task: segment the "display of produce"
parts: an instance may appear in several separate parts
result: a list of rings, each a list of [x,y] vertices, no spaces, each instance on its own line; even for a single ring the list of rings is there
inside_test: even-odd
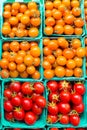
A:
[[[85,83],[80,82],[66,81],[61,81],[49,80],[46,84],[48,91],[48,95],[47,100],[48,100],[47,117],[47,122],[48,124],[53,123],[59,123],[56,125],[60,125],[58,124],[60,123],[65,125],[70,123],[74,126],[78,126],[80,122],[82,112],[83,113],[84,113],[85,105],[87,105],[83,103],[85,103],[85,99],[83,98],[83,94],[84,95],[86,90],[85,87],[87,87],[83,84]]]
[[[41,42],[39,41],[11,41],[9,42],[7,41],[2,44],[2,52],[1,57],[2,57],[0,61],[0,66],[2,70],[1,71],[1,77],[4,78],[8,78],[10,77],[15,78],[19,77],[23,78],[27,78],[40,79],[41,77],[40,71],[41,67],[41,57],[42,59],[41,54],[42,56],[41,51]]]
[[[76,38],[70,38],[62,37],[58,37],[56,38],[44,38],[43,41],[43,55],[44,53],[43,63],[42,65],[44,69],[44,78],[49,79],[55,77],[61,78],[64,77],[82,77],[84,74],[84,69],[81,67],[84,65],[84,61],[83,60],[85,56],[85,48],[81,40],[82,39]]]
[[[32,37],[32,38],[37,37],[40,35],[41,31],[40,28],[41,30],[41,16],[40,7],[39,3],[33,2],[35,1],[31,1],[27,3],[23,3],[15,2],[11,4],[9,3],[4,4],[3,15],[2,31],[3,38],[4,37],[8,37],[12,38],[17,37],[19,38],[24,37]]]
[[[43,123],[41,117],[44,113],[45,114],[46,101],[45,96],[45,87],[43,83],[39,81],[37,82],[24,82],[15,81],[11,82],[8,82],[4,83],[3,95],[5,100],[2,99],[3,108],[3,112],[1,113],[3,113],[2,117],[3,115],[3,120],[7,120],[7,123],[12,123],[12,125],[17,125],[18,122],[21,123],[21,124],[23,128],[23,124],[22,123],[24,123],[28,125],[27,128],[30,124],[30,126],[34,124],[38,121]],[[43,120],[45,120],[44,118]],[[4,122],[3,123],[4,125]]]
[[[87,130],[87,0],[5,0],[1,0],[0,3],[0,130]]]
[[[83,14],[83,9],[81,5],[83,1],[77,0],[52,0],[54,1],[47,0],[43,0],[45,1],[44,18],[44,34],[49,35],[50,37],[50,35],[54,36],[55,34],[57,37],[58,33],[59,35],[63,34],[68,35],[82,35],[84,32],[83,25],[84,27],[84,19],[82,12]]]

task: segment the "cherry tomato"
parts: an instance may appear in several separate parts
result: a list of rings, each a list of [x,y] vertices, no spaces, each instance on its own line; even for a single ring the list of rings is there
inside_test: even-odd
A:
[[[12,97],[12,93],[10,89],[8,88],[7,87],[4,91],[4,97],[7,97],[5,98],[10,99]]]
[[[14,96],[13,98],[12,96],[11,102],[13,106],[20,106],[21,104],[21,98],[18,96]]]
[[[5,111],[10,112],[13,110],[13,105],[12,107],[11,101],[5,101],[4,103],[4,107]]]
[[[32,109],[33,112],[37,115],[41,115],[42,113],[42,108],[40,107],[38,107],[38,105],[34,103]]]
[[[49,103],[48,108],[48,110],[49,114],[53,115],[57,115],[59,111],[58,105],[52,102],[53,103]]]
[[[35,102],[37,97],[41,95],[39,94],[33,93],[31,97],[32,101],[34,101]]]
[[[32,107],[33,105],[32,100],[26,97],[22,99],[22,106],[24,110],[29,111]]]
[[[48,81],[47,84],[48,91],[49,90],[53,92],[54,92],[58,90],[58,83],[55,81]]]
[[[17,108],[13,111],[13,115],[16,120],[20,121],[24,119],[25,115],[25,113],[23,109],[21,108]]]
[[[62,115],[60,118],[60,123],[63,124],[68,124],[69,122],[69,116],[67,115]]]
[[[11,82],[9,86],[9,87],[11,90],[11,91],[15,92],[19,92],[21,89],[21,83],[19,82]]]
[[[60,98],[61,102],[67,103],[70,102],[71,96],[70,92],[66,91],[61,91],[60,94]]]
[[[55,115],[48,114],[47,118],[47,122],[53,124],[51,123],[56,123],[58,121],[58,117],[59,116]]]
[[[79,94],[82,95],[84,94],[86,90],[84,84],[82,83],[75,83],[74,86],[75,91]]]
[[[44,90],[44,85],[40,82],[35,82],[33,86],[34,88],[35,93],[39,94],[43,94]]]
[[[11,121],[13,118],[13,112],[5,112],[5,116],[6,120]]]
[[[58,83],[58,87],[60,91],[62,90],[66,90],[70,91],[71,89],[71,84],[67,81],[61,81]]]
[[[27,112],[25,115],[25,116],[24,120],[26,124],[31,125],[32,125],[36,122],[36,118],[37,119],[35,114],[32,112]]]
[[[71,95],[71,100],[73,104],[78,105],[82,103],[82,96],[76,93],[75,93]]]
[[[26,95],[29,94],[30,96],[33,92],[32,84],[30,82],[26,82],[22,84],[21,89],[22,93]]]
[[[58,92],[53,92],[49,93],[48,99],[50,102],[54,101],[52,102],[57,103],[59,100],[59,96]]]
[[[82,103],[78,105],[74,105],[73,107],[74,111],[75,109],[79,114],[84,112],[84,104]]]
[[[70,118],[70,123],[75,126],[78,126],[80,122],[80,117],[77,115],[71,115]]]
[[[61,102],[58,104],[59,108],[59,112],[63,114],[68,114],[70,111],[70,104],[69,103],[65,103]]]
[[[42,96],[38,96],[36,99],[36,103],[39,107],[44,108],[46,105],[46,99]]]

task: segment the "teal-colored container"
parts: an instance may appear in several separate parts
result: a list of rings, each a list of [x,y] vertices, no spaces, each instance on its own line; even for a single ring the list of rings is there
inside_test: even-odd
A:
[[[84,0],[81,0],[80,2],[81,14],[81,18],[83,18],[83,20],[85,16],[84,15]],[[71,35],[59,34],[53,34],[48,36],[54,37],[57,36],[55,37],[60,36],[71,36],[69,37],[76,36],[80,36],[82,35],[74,35],[76,34]],[[44,36],[47,36],[44,31],[45,27],[46,27],[45,22],[45,6],[43,7],[44,13],[44,19],[43,28],[43,32]],[[84,23],[82,36],[84,36],[85,34],[85,25]],[[45,3],[45,1],[47,0],[44,0],[44,5]]]
[[[1,37],[1,15],[0,17],[0,39]]]
[[[8,128],[13,129],[13,126],[12,128],[8,127],[3,127],[3,129],[1,130],[7,130],[10,129]],[[31,128],[25,128],[27,129],[24,128],[20,130],[34,130],[34,128],[30,129]],[[41,128],[41,130],[46,130],[46,128]],[[38,129],[38,128],[37,127],[37,129]]]
[[[2,128],[1,117],[2,119],[1,108],[1,81],[0,84],[0,129]]]
[[[1,32],[1,36],[4,40],[9,39],[7,40],[14,39],[30,39],[28,40],[33,39],[40,39],[42,36],[42,6],[40,1],[39,0],[32,0],[34,1],[37,3],[40,13],[41,23],[39,29],[39,35],[36,37],[20,37],[22,38],[18,37],[20,38],[17,37],[11,38],[7,36],[6,38]],[[15,2],[15,0],[6,0],[6,2],[3,2],[2,5],[2,14],[4,10],[4,5],[10,3],[8,4],[13,4],[11,3]],[[25,3],[26,4],[31,1],[33,1],[31,0],[20,0],[20,3]],[[2,16],[1,25],[1,30],[4,22],[4,18]]]
[[[74,80],[76,79],[79,80],[83,79],[81,80],[85,79],[86,69],[86,63],[85,65],[86,61],[86,57],[83,58],[83,63],[82,67],[83,73],[82,77],[74,77],[76,76],[68,77],[61,77],[63,78],[56,77],[56,76],[51,79],[52,81],[52,79],[55,80],[70,80],[68,79]],[[73,37],[64,36],[66,39],[71,40],[75,38],[77,38],[81,40],[81,43],[82,47],[85,47],[84,40],[82,37],[78,36],[71,36]],[[43,37],[43,39],[45,38],[56,39],[60,37]],[[46,80],[45,76],[44,79]],[[44,73],[44,68],[43,71]]]
[[[38,40],[32,39],[34,40],[6,40],[0,39],[0,60],[2,56],[2,47],[3,43],[9,41],[7,42],[16,41],[20,42],[23,41],[29,41],[29,42],[33,41],[38,42],[38,44],[40,48],[41,52],[40,58],[41,62],[40,60],[40,67],[39,65],[38,69],[41,75],[39,80],[42,80],[43,78],[43,73],[42,75],[43,71],[42,64],[43,58],[43,54],[42,43],[42,39]],[[19,77],[17,78],[8,78],[10,79],[17,80],[18,79],[22,80],[23,79]],[[29,78],[25,78],[25,80],[32,79],[31,77],[27,77]],[[0,77],[1,81],[2,80],[4,79]],[[36,79],[35,78],[35,80],[36,80]]]
[[[85,38],[87,38],[87,35],[86,35],[83,37],[83,41],[85,46]],[[85,78],[87,78],[86,70],[85,70]],[[85,60],[85,65],[86,65],[86,60]],[[85,47],[86,47],[86,46]],[[87,58],[86,58],[87,59]],[[87,68],[87,67],[86,67]]]
[[[46,109],[44,109],[40,117],[36,122],[36,123],[32,125],[28,125],[22,122],[14,121],[16,122],[11,122],[6,120],[4,116],[4,105],[3,107],[4,101],[4,94],[5,84],[12,81],[13,80],[5,79],[7,80],[3,80],[2,83],[2,96],[1,105],[2,103],[1,108],[1,112],[2,116],[1,121],[3,126],[4,124],[5,127],[16,128],[25,128],[30,129],[34,128],[32,129],[37,128],[44,128],[46,124]],[[37,82],[39,81],[37,80],[38,81],[33,80],[28,80],[28,82],[34,82],[32,83]],[[46,99],[46,92],[45,90],[43,95]],[[20,81],[19,79],[15,81],[17,81],[24,82],[26,81],[22,79],[22,81]]]
[[[51,130],[49,129],[54,128],[54,127],[48,127],[47,130]],[[79,128],[83,128],[87,129],[84,125],[83,127],[79,127]],[[60,127],[55,127],[57,128],[58,128]],[[63,129],[67,129],[65,128],[63,128]],[[72,128],[73,128],[73,127],[72,126]],[[61,128],[61,129],[62,129],[62,128]]]
[[[47,126],[51,127],[64,128],[68,128],[66,127],[70,128],[69,127],[73,128],[86,127],[87,127],[87,80],[75,80],[69,79],[71,80],[66,80],[69,81],[73,82],[78,81],[83,81],[86,89],[86,91],[83,97],[83,101],[85,106],[84,111],[80,116],[80,122],[78,126],[74,126],[71,124],[70,123],[66,125],[64,125],[58,122],[59,123],[51,124],[47,123]],[[46,90],[47,95],[46,98],[48,102],[48,95],[49,93],[47,87]],[[45,87],[46,85],[49,80],[46,80],[45,83]],[[46,117],[47,115],[47,108],[46,110]],[[58,81],[60,80],[55,80]]]

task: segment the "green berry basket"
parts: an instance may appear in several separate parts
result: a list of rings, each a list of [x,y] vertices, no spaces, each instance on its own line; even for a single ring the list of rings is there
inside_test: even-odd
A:
[[[7,127],[3,127],[3,129],[1,130],[9,130],[7,129],[11,130],[10,129],[12,130],[14,128],[12,127],[13,128]],[[34,128],[30,129],[31,128],[26,129],[28,128],[25,129],[24,127],[23,129],[20,130],[34,130]],[[47,130],[44,128],[39,128],[42,130]],[[37,129],[38,129],[38,128],[37,127]]]
[[[32,39],[34,40],[2,40],[4,39],[0,40],[0,60],[2,57],[2,46],[4,42],[9,42],[16,41],[20,42],[23,41],[27,41],[31,42],[34,41],[38,43],[41,53],[40,56],[40,67],[39,65],[37,69],[38,69],[40,73],[40,79],[38,80],[42,80],[43,78],[43,70],[42,66],[43,54],[42,43],[42,39],[38,40]],[[8,78],[10,79],[17,80],[18,79],[22,80],[22,78],[18,77],[16,78]],[[26,78],[25,79],[24,77],[25,81],[29,79],[33,79],[30,77]],[[1,80],[4,80],[2,79],[4,78],[0,77]],[[37,80],[36,78],[35,80]]]
[[[15,128],[25,128],[30,129],[34,128],[32,129],[39,128],[44,128],[46,124],[46,109],[43,109],[43,110],[42,114],[41,114],[39,119],[37,120],[35,124],[31,125],[28,125],[23,122],[17,122],[19,121],[11,122],[6,120],[4,116],[4,105],[3,107],[4,101],[4,97],[3,93],[4,95],[5,84],[10,82],[13,80],[5,79],[7,80],[3,80],[2,83],[2,96],[1,105],[2,103],[1,110],[2,116],[1,120],[2,124],[6,127]],[[39,81],[37,80],[38,81],[32,80],[27,80],[27,82],[29,82],[34,83]],[[26,81],[22,79],[22,81],[18,79],[18,80],[15,81],[24,82]],[[43,95],[46,99],[46,92],[45,90]],[[42,80],[41,82],[43,83]]]
[[[36,37],[28,37],[30,36],[24,37],[17,37],[11,38],[8,36],[5,37],[1,32],[1,37],[5,40],[9,39],[7,40],[14,39],[21,39],[22,40],[27,39],[31,40],[29,39],[40,39],[42,36],[42,6],[40,1],[38,0],[33,0],[34,2],[36,2],[38,6],[40,13],[41,23],[39,27],[39,35]],[[2,2],[2,14],[1,25],[1,29],[2,31],[2,27],[4,22],[3,14],[4,10],[4,6],[9,3],[9,4],[13,4],[12,3],[16,1],[14,0],[7,0],[4,2]],[[18,2],[26,4],[32,0],[20,0]]]
[[[81,80],[85,79],[86,71],[86,64],[85,66],[86,61],[86,57],[83,58],[83,63],[82,67],[83,75],[80,77],[71,76],[73,77],[64,77],[66,76],[62,77],[56,77],[56,76],[51,79],[52,80],[62,80],[60,79],[65,80],[77,80],[75,79],[79,80],[83,79]],[[66,40],[71,40],[76,38],[80,39],[81,43],[81,46],[84,47],[85,47],[84,41],[83,37],[77,36],[67,37],[69,36],[64,36]],[[43,39],[46,38],[52,39],[56,39],[60,37],[43,37]],[[43,68],[43,73],[44,73],[44,69]],[[44,79],[46,80],[45,76]],[[61,37],[63,37],[62,35]],[[43,75],[44,75],[44,74],[43,74]]]
[[[84,15],[84,0],[80,0],[80,4],[81,12],[81,17],[83,20],[85,16]],[[73,35],[60,34],[53,34],[48,36],[52,37],[63,36],[71,36],[69,37],[76,36],[80,36],[82,35],[78,35],[72,34]],[[45,26],[46,28],[45,21],[45,5],[43,9],[44,13],[44,17],[43,30],[44,36],[47,36],[45,32],[44,33]],[[84,23],[82,36],[86,35],[85,34],[85,25]],[[47,0],[44,0],[44,6],[46,1]],[[85,21],[85,20],[84,19],[84,21]]]
[[[1,118],[2,118],[1,111],[1,80],[0,83],[0,129],[2,129]]]
[[[84,46],[85,44],[85,38],[87,38],[87,36],[86,34],[83,38]],[[85,78],[87,78],[87,73],[85,69]],[[86,64],[87,60],[86,62],[87,58],[87,56],[84,64]],[[87,70],[87,65],[86,68]],[[86,47],[86,46],[85,45],[85,47]],[[87,52],[86,51],[86,53],[87,53]]]
[[[51,124],[47,122],[47,126],[49,126],[49,127],[55,127],[55,128],[57,127],[57,128],[69,128],[70,127],[71,128],[87,127],[87,116],[86,115],[87,115],[87,96],[86,96],[87,95],[87,80],[73,80],[73,79],[71,79],[66,81],[75,82],[75,81],[82,81],[84,84],[86,89],[86,91],[85,94],[83,95],[83,102],[85,107],[84,109],[84,112],[80,115],[80,122],[78,126],[74,126],[72,124],[69,123],[70,124],[64,125],[58,122],[57,123]],[[47,93],[47,95],[46,95],[46,100],[48,101],[48,94],[49,94],[48,89],[47,89],[47,82],[51,80],[47,80],[45,81],[45,86],[46,86],[46,93]],[[48,112],[46,108],[46,117]],[[60,81],[60,80],[56,80],[56,81]],[[62,79],[61,79],[62,80]]]

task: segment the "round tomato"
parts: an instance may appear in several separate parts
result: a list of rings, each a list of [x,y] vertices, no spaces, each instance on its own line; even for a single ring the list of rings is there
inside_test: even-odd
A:
[[[25,115],[25,116],[24,120],[26,124],[31,125],[32,125],[36,122],[36,118],[37,119],[35,114],[32,112],[27,112]]]
[[[58,89],[58,83],[55,81],[48,81],[47,84],[48,90],[52,91],[53,92],[57,91]]]

